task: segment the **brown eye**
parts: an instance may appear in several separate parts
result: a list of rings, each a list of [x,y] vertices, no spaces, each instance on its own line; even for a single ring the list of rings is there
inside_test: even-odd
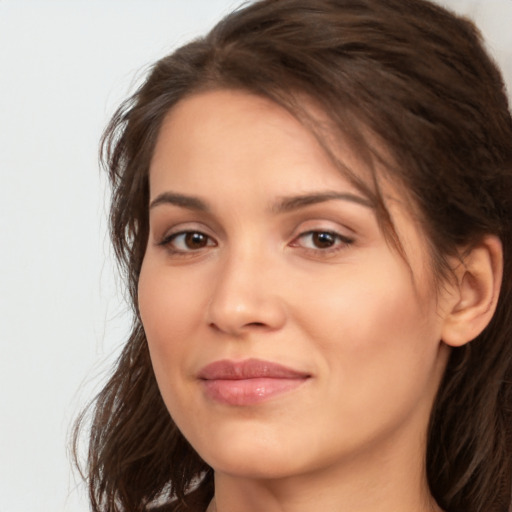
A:
[[[335,244],[337,240],[335,234],[328,232],[315,232],[311,234],[312,240],[313,245],[318,248],[323,249],[331,247]]]
[[[309,251],[313,251],[320,255],[325,255],[330,254],[334,251],[338,251],[351,245],[354,241],[354,240],[339,233],[331,231],[314,230],[303,233],[291,243],[291,247],[300,247]]]
[[[198,232],[189,232],[184,235],[184,242],[185,246],[189,249],[194,250],[200,249],[208,245],[208,237],[202,233]]]
[[[185,231],[176,233],[166,237],[159,245],[167,247],[172,253],[187,253],[201,250],[208,247],[212,247],[217,246],[215,242],[210,236],[198,231]]]

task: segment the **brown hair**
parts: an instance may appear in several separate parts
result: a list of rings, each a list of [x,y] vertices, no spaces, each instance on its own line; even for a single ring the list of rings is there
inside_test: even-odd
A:
[[[144,512],[156,501],[176,499],[173,510],[203,510],[213,494],[213,473],[177,430],[161,399],[151,367],[144,331],[137,310],[137,284],[148,236],[148,167],[163,117],[180,100],[194,92],[215,88],[237,88],[273,99],[306,123],[309,115],[301,106],[300,98],[311,97],[329,119],[333,129],[345,135],[364,154],[384,159],[368,142],[367,132],[383,143],[394,163],[387,162],[388,174],[404,186],[412,198],[431,244],[436,276],[446,276],[446,256],[481,239],[484,234],[499,235],[504,249],[504,276],[498,306],[490,325],[471,343],[452,352],[431,416],[427,452],[427,474],[432,495],[446,512],[507,512],[511,502],[512,468],[512,121],[500,72],[485,52],[478,32],[471,23],[425,0],[261,0],[239,9],[220,22],[206,37],[187,44],[155,64],[143,86],[117,110],[103,138],[103,156],[112,184],[113,194],[110,218],[111,234],[117,257],[126,276],[134,314],[133,329],[107,385],[95,400],[87,470],[92,508],[96,512]],[[377,186],[371,190],[380,209],[386,229],[386,212]],[[359,187],[369,187],[353,176]],[[328,149],[320,131],[316,134]]]

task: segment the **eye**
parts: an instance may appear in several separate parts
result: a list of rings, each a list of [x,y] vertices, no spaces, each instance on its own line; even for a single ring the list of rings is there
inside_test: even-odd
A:
[[[342,235],[336,232],[325,230],[311,230],[300,235],[292,242],[291,247],[300,247],[311,250],[326,252],[343,248],[353,243],[353,239]]]
[[[212,238],[202,232],[196,231],[183,231],[166,236],[159,245],[165,246],[175,253],[184,253],[198,251],[207,247],[212,247],[217,245]]]

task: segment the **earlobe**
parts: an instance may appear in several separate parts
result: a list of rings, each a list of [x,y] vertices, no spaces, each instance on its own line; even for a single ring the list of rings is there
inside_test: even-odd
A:
[[[501,241],[497,236],[487,235],[479,243],[463,254],[455,271],[456,278],[451,303],[446,314],[442,334],[442,340],[448,345],[455,347],[464,345],[478,336],[488,324],[493,316],[497,305],[502,278],[503,266],[503,254]]]

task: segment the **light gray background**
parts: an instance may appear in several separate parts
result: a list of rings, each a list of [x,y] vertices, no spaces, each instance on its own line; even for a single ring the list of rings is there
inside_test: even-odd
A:
[[[66,440],[73,417],[98,389],[128,330],[129,320],[122,298],[122,287],[116,281],[106,230],[106,186],[97,164],[97,149],[101,131],[116,106],[134,87],[147,65],[174,47],[203,32],[239,2],[235,0],[0,0],[0,437],[0,512],[79,512],[88,510],[84,487],[70,469]],[[443,0],[445,4],[476,19],[512,87],[512,0]]]

